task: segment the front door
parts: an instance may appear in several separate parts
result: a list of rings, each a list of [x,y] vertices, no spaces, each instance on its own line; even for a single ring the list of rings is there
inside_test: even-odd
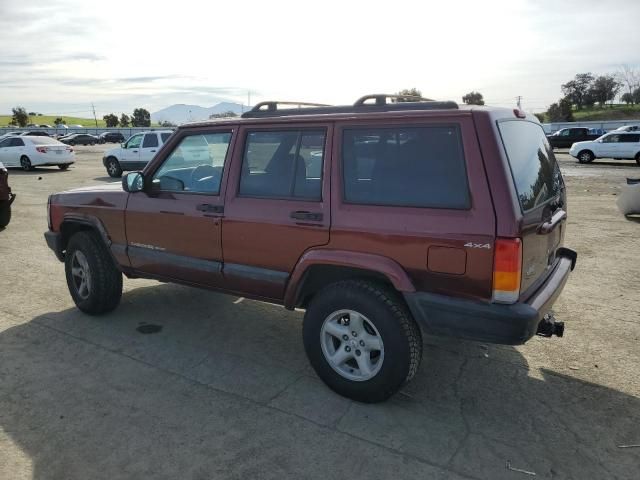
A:
[[[210,129],[184,132],[172,142],[175,147],[162,159],[158,159],[146,173],[147,178],[145,191],[130,194],[126,215],[126,229],[129,259],[133,268],[145,274],[205,286],[221,286],[222,252],[221,238],[222,218],[224,214],[225,170],[226,159],[233,133],[229,127],[223,130]],[[202,154],[195,160],[188,153],[194,143],[199,145]]]
[[[245,292],[256,297],[279,300],[283,298],[287,279],[301,256],[311,247],[324,245],[329,242],[330,213],[329,184],[329,162],[324,159],[330,150],[332,126],[316,124],[303,127],[285,127],[273,128],[243,127],[239,133],[240,148],[235,149],[225,207],[225,221],[223,230],[224,270],[225,285],[230,289]]]
[[[621,134],[612,134],[604,137],[599,147],[598,157],[617,157],[619,153],[620,145],[619,141],[620,141]]]
[[[121,162],[125,168],[130,169],[137,169],[140,158],[140,149],[142,142],[143,134],[136,134],[129,138],[122,149]]]

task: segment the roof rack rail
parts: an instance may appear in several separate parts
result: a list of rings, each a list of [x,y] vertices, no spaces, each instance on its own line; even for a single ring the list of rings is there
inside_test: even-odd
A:
[[[375,105],[388,105],[387,99],[395,100],[396,101],[391,103],[397,103],[398,99],[407,102],[432,102],[436,100],[414,95],[392,94],[370,94],[362,97],[357,100],[354,104],[354,106],[372,105],[366,101],[370,100],[375,100]]]
[[[457,103],[450,101],[436,101],[421,97],[406,95],[375,94],[363,96],[352,105],[342,105],[334,106],[302,102],[267,101],[258,103],[249,111],[242,114],[241,118],[256,118],[311,115],[348,113],[371,112],[382,112],[412,110],[458,109]],[[279,105],[300,107],[304,106],[310,108],[278,108]],[[387,99],[396,100],[395,102],[388,102]],[[401,99],[405,101],[396,101]]]
[[[280,101],[263,101],[265,102],[260,102],[253,107],[249,112],[254,112],[267,111],[272,112],[278,110],[278,105],[282,105],[302,107],[327,107],[331,106],[327,104],[304,102]]]

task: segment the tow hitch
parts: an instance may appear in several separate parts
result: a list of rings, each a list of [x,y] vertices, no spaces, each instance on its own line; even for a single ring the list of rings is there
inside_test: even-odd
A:
[[[549,313],[544,316],[542,320],[539,324],[536,334],[540,336],[547,337],[551,337],[555,335],[559,337],[563,337],[564,329],[564,322],[556,321],[554,315],[551,313]]]

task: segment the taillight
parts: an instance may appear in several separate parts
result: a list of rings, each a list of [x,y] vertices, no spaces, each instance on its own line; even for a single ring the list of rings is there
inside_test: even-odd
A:
[[[47,153],[48,149],[45,147],[36,147],[36,150],[40,153]]]
[[[500,238],[495,241],[495,250],[493,280],[493,301],[500,303],[514,303],[518,300],[520,292],[522,257],[522,241],[518,238],[512,239]]]

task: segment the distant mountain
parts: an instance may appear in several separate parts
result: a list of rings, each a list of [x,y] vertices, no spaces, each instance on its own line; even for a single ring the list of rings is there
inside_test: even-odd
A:
[[[209,119],[210,115],[222,113],[228,111],[232,111],[240,116],[243,110],[243,105],[231,102],[222,102],[207,108],[196,105],[176,104],[165,108],[151,114],[151,121],[155,123],[157,122],[168,121],[176,124],[180,124],[189,122]],[[246,112],[247,108],[245,105],[244,109]]]

